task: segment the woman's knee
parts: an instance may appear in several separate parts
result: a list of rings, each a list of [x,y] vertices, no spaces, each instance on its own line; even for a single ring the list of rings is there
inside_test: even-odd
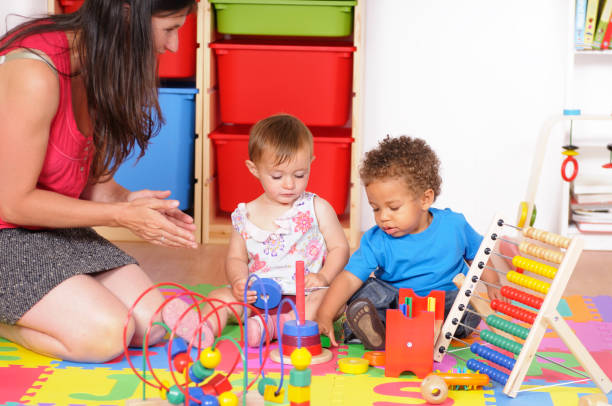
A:
[[[97,316],[93,316],[88,324],[80,326],[76,329],[78,332],[71,335],[66,345],[70,359],[75,361],[98,362],[106,362],[120,355],[125,349],[124,343],[130,343],[135,333],[135,321],[127,319],[127,310],[122,314],[107,314],[101,313]]]

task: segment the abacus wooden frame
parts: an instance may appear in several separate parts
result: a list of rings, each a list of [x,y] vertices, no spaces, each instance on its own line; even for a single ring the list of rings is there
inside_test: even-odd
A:
[[[571,329],[556,309],[567,284],[584,247],[583,240],[577,237],[572,238],[546,296],[520,352],[503,390],[504,394],[515,398],[547,328],[551,327],[560,337],[597,386],[605,393],[612,391],[612,383]],[[489,257],[493,253],[497,237],[501,235],[501,230],[504,223],[502,217],[498,215],[494,219],[466,276],[466,280],[462,287],[444,324],[434,347],[434,360],[440,362],[444,356],[457,327],[452,319],[461,319],[464,311],[459,310],[460,304],[465,310],[471,296],[474,292]]]

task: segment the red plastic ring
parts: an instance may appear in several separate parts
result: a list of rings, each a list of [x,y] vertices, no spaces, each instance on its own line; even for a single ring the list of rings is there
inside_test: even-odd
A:
[[[572,156],[567,156],[563,162],[561,168],[561,173],[562,177],[565,181],[569,182],[573,181],[576,177],[578,173],[578,163],[576,159]],[[573,171],[570,177],[569,178],[566,174],[566,168],[568,163],[571,163],[573,167]]]

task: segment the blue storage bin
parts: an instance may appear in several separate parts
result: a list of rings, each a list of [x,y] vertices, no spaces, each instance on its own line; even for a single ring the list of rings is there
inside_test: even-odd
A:
[[[158,190],[171,190],[170,198],[179,200],[181,211],[192,207],[193,199],[194,156],[195,120],[195,95],[199,90],[192,88],[159,88],[159,101],[165,123],[158,135],[152,138],[144,156],[136,163],[136,159],[141,152],[137,145],[130,156],[120,167],[115,175],[115,179],[118,183],[132,191],[143,189]]]

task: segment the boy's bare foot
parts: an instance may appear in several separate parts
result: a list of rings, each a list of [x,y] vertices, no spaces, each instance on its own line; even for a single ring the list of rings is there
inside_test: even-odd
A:
[[[198,315],[198,311],[193,306],[189,311],[181,320],[180,325],[174,329],[180,317],[191,306],[179,298],[176,298],[167,303],[162,310],[162,317],[164,322],[169,328],[174,330],[176,335],[184,339],[189,343],[193,339],[193,345],[197,345],[197,334],[196,329],[200,322]],[[215,337],[207,321],[201,325],[201,335],[200,348],[206,348],[212,346]]]
[[[376,309],[372,302],[366,298],[359,298],[350,304],[346,311],[346,315],[349,326],[355,335],[362,343],[365,349],[372,350],[384,350],[385,346],[385,328],[377,314]]]

